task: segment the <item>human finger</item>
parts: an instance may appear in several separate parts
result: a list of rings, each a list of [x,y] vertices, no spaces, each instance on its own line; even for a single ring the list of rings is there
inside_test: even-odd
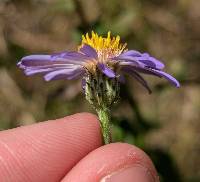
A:
[[[102,144],[99,124],[96,116],[91,114],[83,113],[81,114],[77,114],[60,119],[49,121],[8,130],[0,132],[0,176],[1,182],[9,182],[13,181],[22,182],[26,181],[33,182],[45,182],[43,181],[53,182],[60,181],[65,175],[77,162],[91,151],[97,148]]]
[[[160,182],[153,164],[148,156],[140,149],[132,145],[124,143],[114,143],[107,145],[103,146],[95,150],[90,153],[84,158],[63,178],[62,182],[72,182],[76,181],[83,182],[123,182],[121,181],[128,182]]]

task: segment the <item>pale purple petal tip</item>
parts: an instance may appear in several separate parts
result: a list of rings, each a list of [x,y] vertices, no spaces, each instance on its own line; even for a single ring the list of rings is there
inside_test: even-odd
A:
[[[98,65],[98,67],[102,72],[103,73],[110,78],[113,78],[117,76],[115,74],[114,71],[109,68],[104,64],[100,63],[98,63],[97,67]]]

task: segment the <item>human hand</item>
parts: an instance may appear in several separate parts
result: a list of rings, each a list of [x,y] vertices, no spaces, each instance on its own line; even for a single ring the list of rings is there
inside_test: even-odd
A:
[[[134,146],[123,143],[114,143],[102,146],[101,133],[98,120],[95,116],[86,113],[82,113],[51,121],[42,122],[40,123],[8,130],[0,132],[0,182],[56,182],[60,181],[65,182],[131,182],[158,182],[159,180],[153,164],[147,155],[141,150]]]

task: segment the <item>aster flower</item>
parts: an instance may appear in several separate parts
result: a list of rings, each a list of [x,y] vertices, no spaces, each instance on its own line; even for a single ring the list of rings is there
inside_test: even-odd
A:
[[[94,107],[98,113],[102,129],[102,131],[105,143],[109,143],[111,141],[110,136],[110,128],[109,124],[110,116],[110,109],[114,103],[119,99],[119,85],[124,79],[123,74],[129,74],[144,86],[150,94],[151,91],[145,79],[139,73],[151,75],[162,78],[163,77],[176,87],[180,87],[179,82],[173,77],[163,71],[164,64],[147,53],[142,53],[138,51],[126,49],[126,44],[120,43],[120,36],[112,37],[109,31],[107,37],[103,37],[93,32],[90,37],[88,34],[82,36],[82,42],[77,51],[66,51],[58,53],[41,55],[32,55],[23,57],[18,64],[19,67],[24,70],[24,73],[28,76],[36,74],[42,74],[47,82],[48,81],[62,79],[69,79],[67,80],[82,78],[82,85],[86,98]]]

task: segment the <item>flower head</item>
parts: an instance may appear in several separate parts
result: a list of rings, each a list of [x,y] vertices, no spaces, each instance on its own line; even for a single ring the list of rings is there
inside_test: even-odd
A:
[[[164,67],[164,64],[155,58],[151,56],[147,53],[141,53],[137,51],[133,50],[126,50],[126,44],[120,43],[120,36],[112,37],[108,31],[107,37],[102,37],[92,31],[91,36],[88,34],[82,36],[82,42],[77,51],[66,51],[58,53],[41,55],[32,55],[23,57],[18,64],[19,67],[23,69],[26,75],[43,74],[46,81],[61,79],[76,79],[81,77],[85,79],[89,75],[93,78],[97,79],[97,76],[102,75],[101,78],[115,79],[115,80],[119,81],[123,78],[123,74],[128,74],[132,76],[142,84],[149,92],[151,91],[147,83],[140,74],[141,73],[165,78],[173,85],[177,87],[181,87],[178,81],[170,75],[162,71]]]
[[[170,75],[162,71],[164,64],[155,58],[146,53],[141,53],[134,50],[126,50],[126,44],[120,43],[120,36],[112,37],[108,31],[107,37],[103,37],[93,32],[90,37],[88,34],[82,36],[82,42],[77,51],[66,51],[58,53],[42,55],[32,55],[24,57],[21,60],[18,64],[19,67],[23,69],[26,75],[42,74],[46,81],[61,79],[76,79],[82,77],[82,86],[84,90],[85,96],[89,103],[94,107],[98,114],[102,130],[102,134],[104,139],[104,143],[106,144],[111,142],[110,126],[110,110],[113,104],[118,101],[119,96],[120,82],[122,82],[124,74],[129,74],[137,80],[150,92],[151,91],[147,83],[140,74],[141,73],[147,74],[159,77],[163,77],[169,81],[173,85],[177,87],[181,87],[178,81]]]

